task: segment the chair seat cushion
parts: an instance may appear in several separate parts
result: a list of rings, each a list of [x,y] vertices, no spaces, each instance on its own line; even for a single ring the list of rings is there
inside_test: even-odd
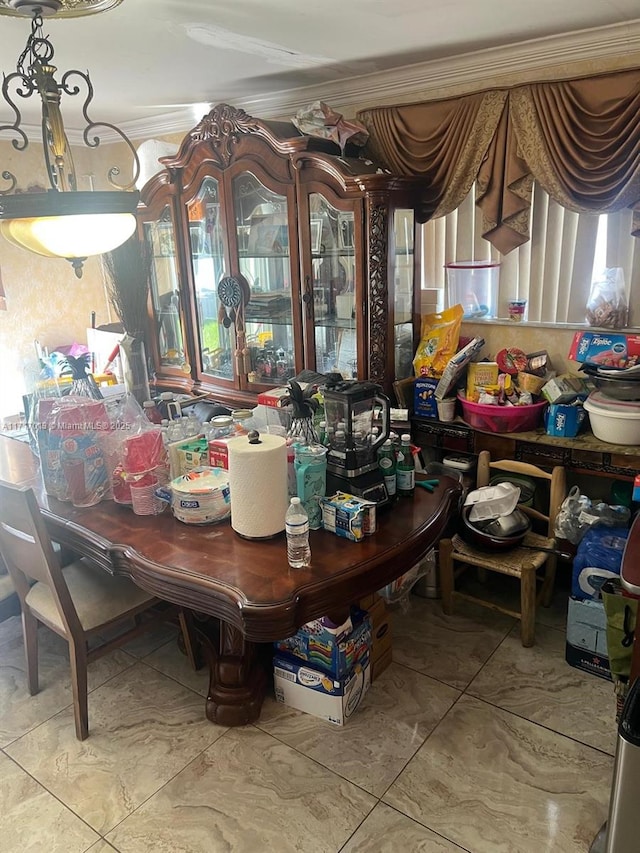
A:
[[[456,534],[452,539],[453,551],[452,558],[467,563],[505,574],[517,577],[521,575],[523,568],[538,569],[544,564],[550,555],[545,552],[537,552],[528,548],[516,547],[503,551],[484,551],[469,544]],[[535,547],[554,548],[556,544],[555,540],[530,532],[524,538],[524,543]]]
[[[107,623],[146,603],[151,604],[156,600],[154,596],[146,592],[124,577],[112,576],[86,558],[82,558],[64,567],[62,571],[83,629],[89,631]],[[48,586],[42,582],[38,582],[29,590],[25,601],[35,616],[39,616],[56,626],[64,633],[65,629],[53,597]]]

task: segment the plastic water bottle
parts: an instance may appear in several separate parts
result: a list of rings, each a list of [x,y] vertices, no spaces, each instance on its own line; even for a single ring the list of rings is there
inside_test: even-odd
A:
[[[287,554],[289,565],[293,568],[302,568],[310,565],[311,559],[311,552],[309,542],[309,520],[308,515],[299,497],[292,497],[285,516],[285,525],[287,544]]]

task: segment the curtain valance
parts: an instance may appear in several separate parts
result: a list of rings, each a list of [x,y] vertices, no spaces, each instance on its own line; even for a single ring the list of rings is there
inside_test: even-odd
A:
[[[633,234],[640,235],[640,68],[593,77],[492,90],[450,99],[393,107],[383,107],[361,111],[358,116],[371,133],[368,151],[397,174],[423,176],[424,185],[417,214],[420,221],[445,215],[459,206],[477,179],[478,203],[483,215],[483,235],[503,254],[527,241],[532,188],[534,179],[562,206],[581,213],[604,213],[629,208],[634,209]]]

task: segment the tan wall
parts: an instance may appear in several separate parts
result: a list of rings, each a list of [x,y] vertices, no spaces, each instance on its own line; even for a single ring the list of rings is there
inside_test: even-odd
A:
[[[462,323],[461,334],[470,337],[482,337],[485,341],[485,346],[482,351],[482,356],[492,360],[498,351],[506,347],[516,347],[528,354],[540,350],[547,350],[553,369],[559,373],[576,371],[579,365],[567,358],[576,329],[556,328],[530,326],[514,323],[506,323],[496,324],[488,322],[485,323]]]
[[[0,418],[22,409],[21,395],[28,389],[37,368],[34,339],[50,349],[75,342],[86,343],[86,329],[90,322],[90,311],[96,311],[97,324],[107,323],[116,319],[105,296],[101,264],[98,258],[88,258],[82,279],[78,279],[68,261],[41,257],[20,249],[0,237],[0,272],[8,310],[0,310],[0,359],[1,371]],[[42,165],[41,146],[32,145],[23,153],[16,152],[5,142],[0,147],[0,164],[16,174],[21,189],[33,185],[48,186]],[[80,189],[88,188],[81,177],[91,169],[98,173],[99,161],[80,156],[75,159]]]

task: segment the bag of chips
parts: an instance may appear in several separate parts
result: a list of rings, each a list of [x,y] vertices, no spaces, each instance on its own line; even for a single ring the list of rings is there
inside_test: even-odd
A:
[[[439,313],[427,314],[422,316],[421,337],[413,362],[415,376],[440,378],[450,360],[455,354],[458,348],[461,324],[464,311],[463,306],[458,304]]]

